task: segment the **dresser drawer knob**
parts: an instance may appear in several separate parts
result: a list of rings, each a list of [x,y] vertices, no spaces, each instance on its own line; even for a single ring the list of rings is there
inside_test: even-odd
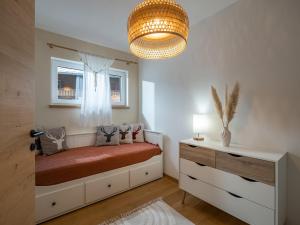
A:
[[[147,172],[145,172],[145,175],[149,175],[149,173]]]
[[[235,154],[229,153],[227,154],[233,157],[241,157],[243,156]]]
[[[197,178],[193,177],[188,175],[189,178],[195,180],[197,180]]]
[[[205,165],[200,163],[195,163],[198,165],[203,167],[207,165]]]
[[[241,176],[241,178],[249,182],[258,182],[258,181],[248,178]]]
[[[227,193],[236,198],[237,198],[241,199],[242,197],[238,195],[234,194],[230,192],[227,192]]]
[[[108,188],[112,188],[110,187],[113,185],[109,184],[107,186]]]
[[[51,205],[53,208],[56,204],[56,202],[52,202]]]

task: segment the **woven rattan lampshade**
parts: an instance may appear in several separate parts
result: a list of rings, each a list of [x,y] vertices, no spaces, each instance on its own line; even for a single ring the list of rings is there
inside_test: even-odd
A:
[[[148,59],[160,59],[173,57],[183,52],[187,44],[189,29],[189,22],[187,14],[182,7],[173,0],[144,0],[135,7],[128,19],[128,39],[131,52],[138,57]]]

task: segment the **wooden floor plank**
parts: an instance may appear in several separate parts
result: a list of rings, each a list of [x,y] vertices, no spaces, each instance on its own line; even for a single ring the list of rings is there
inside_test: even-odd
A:
[[[184,216],[193,222],[197,225],[245,225],[245,223],[218,209],[188,194],[184,205],[181,204],[183,193],[178,187],[178,184],[175,180],[168,177],[163,178],[158,180],[134,189],[89,206],[68,214],[44,223],[41,225],[97,225],[103,221],[129,211],[154,199],[161,198],[168,204]]]

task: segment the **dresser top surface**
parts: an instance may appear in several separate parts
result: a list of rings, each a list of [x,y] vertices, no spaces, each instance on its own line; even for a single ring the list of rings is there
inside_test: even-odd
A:
[[[230,147],[223,147],[221,142],[214,141],[210,140],[200,141],[196,141],[192,139],[188,139],[180,141],[180,143],[196,146],[210,149],[214,150],[228,153],[237,154],[243,156],[259,159],[269,161],[276,162],[280,160],[286,153],[287,152],[282,152],[274,151],[267,149],[252,148],[250,147],[235,144],[231,144]]]

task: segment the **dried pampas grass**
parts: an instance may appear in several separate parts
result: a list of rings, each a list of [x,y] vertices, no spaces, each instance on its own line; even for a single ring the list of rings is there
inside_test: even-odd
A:
[[[223,126],[224,127],[228,127],[230,122],[231,122],[234,117],[235,112],[236,114],[236,110],[238,103],[239,98],[240,86],[238,82],[237,82],[234,87],[232,92],[231,93],[229,97],[228,94],[228,88],[226,84],[225,93],[225,113],[226,121],[224,124],[224,114],[222,104],[216,90],[213,86],[211,88],[212,96],[215,104],[216,110],[222,122]]]
[[[216,110],[219,116],[222,121],[224,127],[223,116],[223,109],[222,104],[216,90],[216,87],[215,89],[212,85],[211,88],[211,90],[215,105]]]
[[[236,112],[237,104],[238,106],[239,94],[240,88],[239,83],[236,83],[230,96],[229,97],[228,103],[226,107],[226,111],[227,125],[227,127],[232,120]]]

